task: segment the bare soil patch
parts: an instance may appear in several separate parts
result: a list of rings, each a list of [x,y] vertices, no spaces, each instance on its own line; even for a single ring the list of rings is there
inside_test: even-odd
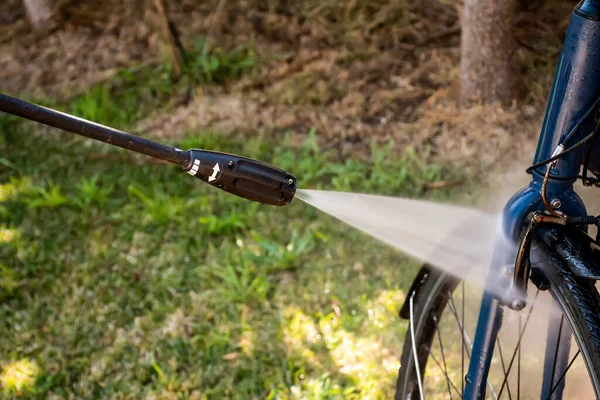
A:
[[[139,124],[137,130],[168,136],[207,129],[242,135],[262,131],[277,135],[288,131],[300,137],[315,127],[324,146],[339,149],[341,155],[367,155],[370,141],[382,143],[392,140],[400,152],[412,147],[424,160],[469,166],[474,172],[519,156],[536,135],[570,7],[552,2],[530,2],[520,10],[517,22],[523,78],[523,98],[508,108],[495,104],[463,109],[457,106],[455,97],[458,81],[460,28],[460,4],[453,0],[429,0],[414,2],[405,0],[292,2],[274,1],[227,2],[222,13],[216,16],[210,39],[213,45],[226,47],[241,43],[252,47],[262,61],[255,71],[227,87],[202,87],[182,105],[168,108]],[[0,21],[0,84],[5,92],[59,98],[69,96],[110,77],[119,69],[136,64],[150,64],[165,61],[164,43],[161,38],[156,10],[144,1],[63,1],[56,5],[63,20],[58,30],[39,39],[29,31],[19,0],[10,0]],[[207,34],[218,5],[217,1],[199,2],[187,0],[179,2],[166,2],[169,14],[181,36],[184,47],[190,48],[198,38]]]

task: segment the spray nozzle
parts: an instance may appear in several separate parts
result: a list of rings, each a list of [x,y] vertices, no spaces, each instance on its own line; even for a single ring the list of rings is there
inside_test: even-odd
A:
[[[267,164],[251,159],[228,154],[194,149],[186,151],[96,123],[16,98],[0,94],[0,111],[15,115],[129,150],[182,166],[192,175],[228,192],[247,199],[277,206],[290,204],[296,190],[296,178],[282,170]]]
[[[296,178],[287,172],[268,164],[252,159],[230,154],[204,150],[193,149],[188,151],[190,159],[189,163],[184,167],[190,175],[194,176],[218,188],[243,198],[266,204],[281,206],[289,204],[295,195],[296,189]]]

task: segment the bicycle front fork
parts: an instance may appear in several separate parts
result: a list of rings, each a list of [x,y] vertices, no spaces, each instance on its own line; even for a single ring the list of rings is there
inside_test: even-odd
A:
[[[492,393],[493,398],[498,398],[508,381],[507,375],[496,393],[488,379],[490,367],[498,339],[498,335],[502,324],[504,309],[497,297],[498,276],[508,278],[502,269],[510,257],[504,244],[498,244],[490,272],[482,300],[476,328],[468,371],[465,380],[463,399],[475,400],[484,399],[488,388]],[[562,395],[565,385],[565,380],[560,376],[560,371],[565,371],[569,362],[570,344],[570,330],[565,325],[561,315],[552,314],[548,322],[548,327],[544,363],[541,399],[556,400],[562,399]],[[520,325],[517,335],[517,347],[516,351],[520,351],[521,341],[525,328]],[[513,353],[508,369],[512,366],[515,355]]]
[[[499,330],[501,326],[503,311],[498,300],[493,297],[489,292],[485,292],[483,297],[472,349],[468,371],[465,380],[465,385],[463,399],[483,399],[485,395],[488,375]]]
[[[483,399],[485,396],[489,371],[498,335],[502,322],[503,310],[497,297],[498,293],[498,277],[504,276],[508,282],[508,278],[501,269],[510,263],[512,250],[508,252],[505,240],[500,239],[496,241],[490,270],[488,275],[479,313],[467,375],[464,377],[465,383],[463,399]]]

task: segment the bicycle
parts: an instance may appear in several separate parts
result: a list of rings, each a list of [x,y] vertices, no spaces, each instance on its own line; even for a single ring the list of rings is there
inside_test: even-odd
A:
[[[476,290],[460,279],[425,265],[418,274],[407,294],[400,316],[409,321],[396,388],[396,399],[443,398],[481,399],[486,398],[532,398],[551,399],[600,397],[600,297],[594,283],[600,278],[600,235],[594,240],[586,233],[590,225],[599,226],[600,218],[588,215],[584,204],[572,187],[579,178],[587,186],[600,186],[600,155],[596,138],[600,125],[600,78],[598,66],[600,58],[600,0],[582,0],[573,12],[553,83],[533,165],[526,171],[532,175],[531,183],[511,198],[503,211],[502,233],[517,245],[513,252],[497,244],[480,302]],[[536,310],[548,313],[545,341],[542,329],[534,331],[534,343],[524,344]],[[512,331],[514,345],[508,353],[500,334],[507,328]],[[479,303],[477,320],[466,320],[464,311]],[[523,352],[537,345],[543,346],[543,355],[533,350],[534,359],[523,357]],[[531,382],[533,372],[541,373],[540,382]],[[540,298],[552,302],[540,307]],[[580,375],[585,375],[588,381],[583,383]],[[539,368],[540,357],[544,367]]]

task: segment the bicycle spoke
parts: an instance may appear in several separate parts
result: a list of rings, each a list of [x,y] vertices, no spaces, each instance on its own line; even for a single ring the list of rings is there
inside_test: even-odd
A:
[[[456,386],[450,379],[449,377],[444,371],[441,365],[429,348],[425,347],[429,353],[429,354],[436,364],[445,375],[447,380],[450,384],[453,389],[454,389],[461,399],[462,399],[463,395]]]
[[[470,362],[471,352],[473,345],[460,320],[452,297],[452,293],[448,292],[450,296],[449,300],[450,300],[449,306],[451,311],[454,316],[457,323],[462,334],[461,337],[463,345],[463,350],[466,349],[467,351],[467,355]],[[499,398],[495,391],[489,379],[487,379],[487,384],[495,400]],[[464,391],[464,374],[461,380],[462,380],[463,386]]]
[[[578,350],[572,359],[567,366],[565,370],[552,388],[549,394],[548,399],[550,399],[550,398],[554,392],[558,387],[568,371],[571,367],[574,362],[579,355],[581,351],[578,348]]]
[[[448,387],[448,391],[450,396],[450,400],[452,400],[452,396],[449,377],[447,371],[447,366],[445,358],[443,345],[442,342],[441,335],[438,322],[437,317],[433,317],[435,324],[438,338],[441,351],[441,353],[444,369],[444,373],[446,377]]]
[[[521,346],[519,346],[518,349],[518,360],[517,381],[517,400],[521,399],[520,398],[520,384],[521,364]],[[519,323],[518,324],[518,329],[520,333],[521,331],[522,321],[522,317],[520,313],[518,316]]]
[[[506,375],[506,369],[503,354],[501,345],[499,337],[497,337],[496,340],[498,347],[499,352],[502,366],[504,374]],[[507,388],[509,399],[510,400],[512,400],[512,397],[510,387],[507,381]]]
[[[414,359],[415,369],[417,376],[417,380],[419,388],[420,395],[420,399],[424,400],[422,380],[421,379],[421,374],[418,360],[418,356],[416,346],[416,342],[414,328],[414,316],[413,301],[415,293],[413,293],[410,298],[409,304],[410,318],[410,326],[412,342],[413,353]]]
[[[498,397],[500,397],[506,384],[514,361],[517,355],[517,352],[520,347],[521,342],[529,321],[536,302],[539,294],[539,288],[535,295],[534,300],[529,311],[525,322],[525,326],[521,329],[519,329],[519,335],[515,350],[514,350],[510,360],[509,365],[499,392]]]
[[[462,310],[462,317],[461,319],[463,327],[462,329],[463,335],[461,335],[463,339],[462,340],[463,344],[461,353],[461,381],[463,389],[462,389],[464,394],[464,383],[465,379],[464,366],[464,348],[465,344],[464,337],[464,323],[465,319],[464,319],[465,297],[465,292],[464,279],[461,283],[462,291],[462,302],[461,300],[462,306],[461,304]]]
[[[556,366],[560,344],[563,325],[564,320],[564,316],[562,314],[560,320],[558,333],[556,346],[554,355],[553,364],[550,382],[550,388],[554,387],[554,377],[556,370]]]
[[[458,315],[451,293],[449,291],[450,295],[449,301],[450,300],[449,306],[451,311],[454,316],[461,333],[461,337],[463,349],[466,349],[468,358],[470,359],[470,348],[472,348],[472,344],[469,337],[467,335]],[[463,378],[464,381],[464,375]]]
[[[454,290],[442,289],[436,296],[444,296],[432,308],[429,315],[427,345],[419,347],[417,328],[412,328],[413,351],[415,360],[413,364],[419,375],[413,375],[410,389],[413,399],[417,398],[417,381],[420,377],[421,400],[425,390],[430,391],[434,390],[438,397],[453,400],[461,400],[465,395],[465,390],[470,391],[472,383],[465,379],[465,374],[480,365],[474,358],[474,345],[478,344],[478,339],[473,342],[470,338],[476,321],[467,314],[473,311],[470,306],[476,295],[469,290],[469,305],[466,298],[467,292],[466,283],[459,282],[461,287],[454,286]],[[534,394],[530,387],[528,380],[530,372],[528,355],[531,349],[526,344],[528,339],[537,335],[536,321],[531,319],[534,310],[538,314],[542,305],[536,305],[540,290],[533,289],[529,293],[529,310],[523,310],[516,315],[506,314],[505,322],[518,330],[508,339],[504,335],[495,337],[490,349],[495,357],[488,375],[480,377],[487,382],[478,381],[485,386],[481,388],[488,398],[503,399],[502,394],[506,391],[505,400],[521,400],[521,383],[523,383],[523,399]],[[549,400],[556,393],[562,392],[565,383],[574,387],[571,377],[568,382],[565,376],[579,358],[580,350],[573,351],[571,360],[565,349],[566,336],[562,338],[569,331],[565,327],[565,315],[557,314],[560,318],[558,328],[554,317],[553,334],[559,336],[548,343],[544,375],[551,373],[551,379],[546,379],[541,390],[544,395],[543,399]],[[431,357],[436,367],[424,364],[425,357]],[[411,313],[411,323],[416,322],[412,313],[420,311],[414,309]],[[456,345],[462,346],[459,360]],[[455,329],[459,330],[461,337],[457,339]],[[578,375],[579,365],[571,375]],[[431,387],[424,387],[429,381],[433,381]],[[441,374],[447,382],[439,382]],[[494,353],[493,346],[498,347],[498,353]],[[528,331],[530,322],[533,328]],[[444,300],[446,310],[442,309]],[[434,347],[439,346],[439,353]],[[523,372],[525,381],[520,376]],[[457,377],[461,382],[454,382]],[[465,318],[469,319],[469,326]],[[562,355],[559,362],[558,355]],[[505,355],[504,348],[508,350]],[[435,324],[432,328],[431,321]],[[552,354],[554,358],[551,363]]]

